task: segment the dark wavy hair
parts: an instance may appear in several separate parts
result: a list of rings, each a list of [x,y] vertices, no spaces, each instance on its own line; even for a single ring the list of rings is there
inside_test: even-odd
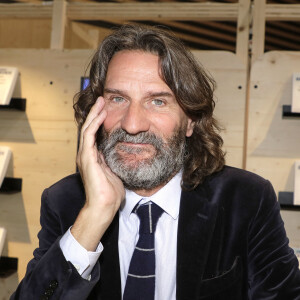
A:
[[[97,98],[103,94],[104,87],[109,63],[115,53],[122,50],[138,50],[148,52],[158,56],[161,69],[162,78],[173,92],[180,106],[188,117],[192,119],[195,123],[194,130],[191,137],[186,138],[187,150],[187,155],[184,166],[183,177],[183,187],[190,189],[195,188],[209,175],[222,169],[225,163],[224,154],[221,148],[223,143],[222,139],[218,133],[220,128],[213,116],[213,112],[215,105],[213,97],[215,86],[215,82],[204,70],[197,62],[190,51],[186,49],[180,40],[170,33],[160,28],[128,24],[122,26],[104,39],[91,60],[90,67],[89,84],[87,88],[75,95],[74,102],[75,117],[80,130],[92,106],[95,102]]]

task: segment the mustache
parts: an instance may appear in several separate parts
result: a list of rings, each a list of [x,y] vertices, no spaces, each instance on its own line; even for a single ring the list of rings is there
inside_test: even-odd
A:
[[[151,144],[157,149],[163,148],[165,143],[164,142],[161,137],[158,136],[153,133],[149,132],[141,132],[134,135],[128,133],[124,130],[121,128],[119,128],[114,131],[110,133],[107,133],[103,128],[101,134],[102,136],[101,140],[103,141],[99,143],[99,147],[102,151],[105,144],[110,148],[114,147],[118,142],[132,143],[141,144]]]

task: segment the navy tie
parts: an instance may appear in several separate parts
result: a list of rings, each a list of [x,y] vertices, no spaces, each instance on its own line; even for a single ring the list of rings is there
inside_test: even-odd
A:
[[[154,300],[155,290],[155,252],[154,235],[158,219],[162,216],[163,210],[159,206],[151,202],[149,202],[144,205],[139,205],[134,211],[138,216],[140,220],[139,239],[132,256],[130,264],[123,297],[123,300]]]

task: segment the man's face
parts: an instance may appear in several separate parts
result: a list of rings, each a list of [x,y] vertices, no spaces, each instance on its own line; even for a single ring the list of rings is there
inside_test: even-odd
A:
[[[177,156],[182,156],[181,160],[173,171],[178,171],[182,166],[185,138],[192,135],[193,129],[192,121],[187,117],[178,104],[172,91],[160,77],[160,72],[158,56],[146,52],[136,51],[120,51],[114,55],[109,64],[104,89],[105,108],[108,113],[103,125],[102,134],[103,138],[100,147],[103,151],[107,162],[111,169],[124,180],[127,187],[144,188],[135,184],[131,186],[120,172],[130,170],[135,177],[148,177],[140,180],[141,184],[147,189],[154,188],[145,181],[151,182],[158,176],[160,183],[167,180],[172,174],[168,174],[172,165],[176,164]],[[159,173],[167,173],[163,177]],[[156,171],[152,168],[154,163],[155,167]],[[157,168],[162,168],[158,173]],[[117,168],[112,164],[118,164]],[[145,171],[140,173],[141,168]],[[131,175],[130,181],[134,180]],[[167,165],[165,160],[169,161]],[[158,185],[158,181],[154,185]]]

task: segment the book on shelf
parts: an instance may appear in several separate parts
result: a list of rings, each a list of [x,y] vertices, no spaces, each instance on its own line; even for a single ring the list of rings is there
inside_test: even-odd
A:
[[[298,160],[295,162],[295,166],[294,189],[294,199],[293,204],[296,205],[300,205],[300,160]]]
[[[6,175],[7,170],[11,157],[11,151],[9,147],[5,146],[0,146],[0,188],[1,188],[3,181]]]
[[[295,113],[300,113],[300,73],[294,73],[293,75],[292,92],[292,102],[291,111]]]
[[[18,76],[19,73],[17,68],[15,67],[10,67],[0,66],[0,105],[9,105],[15,88]]]
[[[2,255],[2,251],[4,247],[4,244],[6,236],[6,229],[4,227],[0,227],[0,256]]]

